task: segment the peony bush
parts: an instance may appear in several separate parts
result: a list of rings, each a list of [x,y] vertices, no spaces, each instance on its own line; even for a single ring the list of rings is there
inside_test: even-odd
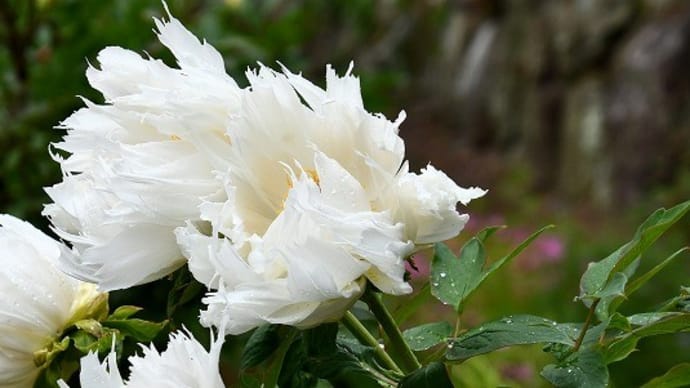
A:
[[[59,125],[67,133],[50,151],[63,172],[63,180],[45,189],[52,201],[43,209],[60,241],[56,241],[26,223],[6,214],[0,217],[1,260],[0,285],[0,385],[12,387],[224,387],[219,363],[231,337],[243,344],[239,376],[225,377],[247,387],[306,387],[351,386],[450,387],[454,383],[448,365],[511,346],[541,343],[554,360],[540,374],[554,386],[593,387],[609,385],[607,365],[628,357],[644,337],[690,330],[690,313],[687,288],[655,310],[623,315],[618,308],[639,288],[685,251],[684,247],[639,276],[635,274],[647,248],[690,209],[690,201],[653,213],[638,229],[632,239],[606,258],[590,264],[582,278],[579,299],[588,311],[585,322],[560,322],[532,315],[512,315],[465,329],[458,324],[465,306],[484,281],[516,257],[550,225],[535,232],[506,255],[490,261],[484,245],[501,227],[489,226],[470,238],[457,255],[441,242],[458,236],[470,217],[456,209],[486,195],[484,188],[462,188],[432,165],[412,173],[405,159],[405,145],[398,133],[404,111],[394,120],[366,111],[352,64],[342,77],[328,65],[324,89],[279,64],[277,70],[260,64],[246,72],[246,88],[226,74],[222,56],[209,43],[199,40],[168,12],[167,19],[154,19],[159,41],[173,53],[178,67],[119,47],[105,47],[85,73],[91,86],[103,95],[104,103],[88,102]],[[422,250],[434,250],[430,269],[407,307],[409,315],[428,294],[457,312],[457,322],[430,322],[404,330],[384,300],[415,292],[408,279],[415,265],[411,255]],[[134,287],[167,277],[179,279],[192,275],[169,290],[168,321],[157,322],[135,317],[141,307],[108,305],[108,292]],[[211,332],[208,349],[186,329],[171,326],[176,306],[194,297],[196,288],[205,290],[197,320]],[[683,363],[647,385],[690,384],[690,367]],[[168,336],[163,349],[150,342]],[[123,357],[133,347],[136,354]]]

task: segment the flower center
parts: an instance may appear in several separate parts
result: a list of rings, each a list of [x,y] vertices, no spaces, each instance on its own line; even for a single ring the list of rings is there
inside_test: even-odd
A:
[[[320,179],[316,170],[312,169],[305,169],[304,171],[311,180],[320,188]],[[277,212],[278,215],[284,210],[287,197],[289,192],[293,187],[293,183],[290,177],[286,177],[288,189],[285,194],[284,198],[282,199],[282,203],[280,208]]]

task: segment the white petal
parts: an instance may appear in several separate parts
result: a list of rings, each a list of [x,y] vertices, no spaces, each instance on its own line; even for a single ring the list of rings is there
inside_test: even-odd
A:
[[[250,268],[247,262],[243,260],[232,246],[229,241],[202,235],[192,224],[176,230],[177,240],[189,260],[187,265],[195,278],[210,288],[218,288],[218,282],[222,281],[231,288],[245,282],[258,281],[259,275]]]
[[[173,52],[181,68],[187,70],[196,68],[197,69],[225,75],[225,69],[222,57],[215,48],[205,42],[200,42],[198,38],[189,31],[175,18],[171,15],[166,6],[166,10],[168,13],[168,21],[153,18],[159,32],[158,35],[160,41]]]
[[[34,353],[42,349],[57,339],[70,323],[76,320],[93,317],[84,315],[85,309],[100,301],[105,300],[106,296],[94,291],[92,285],[87,285],[68,277],[55,267],[61,250],[61,244],[53,240],[28,223],[8,215],[0,215],[0,310],[0,386],[15,387],[32,386],[39,371],[34,362]]]
[[[474,187],[469,189],[465,189],[458,186],[444,173],[430,165],[419,174],[414,174],[403,171],[398,177],[394,200],[400,201],[396,213],[396,218],[406,223],[406,236],[417,244],[425,244],[447,240],[457,235],[462,229],[470,216],[459,214],[456,209],[457,202],[465,204],[484,195],[487,191]]]
[[[220,352],[223,342],[223,335],[212,339],[211,350],[207,351],[189,332],[173,332],[170,337],[166,350],[162,352],[158,352],[153,345],[149,348],[142,346],[143,356],[133,356],[128,359],[131,365],[129,380],[126,387],[133,388],[147,388],[154,387],[175,388],[180,387],[197,388],[225,388],[219,370]]]
[[[157,279],[170,273],[184,263],[184,259],[177,246],[174,233],[174,228],[164,226],[140,224],[125,229],[105,244],[91,247],[86,249],[80,254],[71,254],[65,251],[60,257],[60,266],[64,271],[77,278],[98,283],[100,288],[104,290],[113,290],[125,288],[137,284],[142,284]]]

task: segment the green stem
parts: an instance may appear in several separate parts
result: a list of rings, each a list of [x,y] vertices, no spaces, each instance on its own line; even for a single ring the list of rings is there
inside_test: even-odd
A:
[[[590,326],[598,304],[600,301],[600,299],[596,299],[591,305],[585,322],[584,323],[579,336],[574,345],[573,352],[577,352],[581,346],[585,337],[586,333]]]
[[[404,339],[400,330],[392,316],[385,306],[381,298],[381,294],[373,291],[371,287],[367,287],[362,299],[369,307],[371,311],[377,319],[382,327],[388,338],[394,351],[399,355],[403,371],[407,374],[421,368],[421,364]]]
[[[360,321],[356,318],[352,312],[347,311],[343,317],[342,322],[349,331],[363,344],[372,347],[376,356],[383,365],[389,369],[400,374],[404,374],[400,368],[390,356],[380,345],[377,339],[373,337]]]

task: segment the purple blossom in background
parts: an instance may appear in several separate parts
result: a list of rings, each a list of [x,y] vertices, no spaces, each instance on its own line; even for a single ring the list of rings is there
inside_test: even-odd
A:
[[[563,259],[565,251],[565,243],[558,235],[542,235],[534,241],[534,243],[523,252],[522,257],[517,260],[521,268],[525,270],[533,270],[545,265],[557,263]]]

